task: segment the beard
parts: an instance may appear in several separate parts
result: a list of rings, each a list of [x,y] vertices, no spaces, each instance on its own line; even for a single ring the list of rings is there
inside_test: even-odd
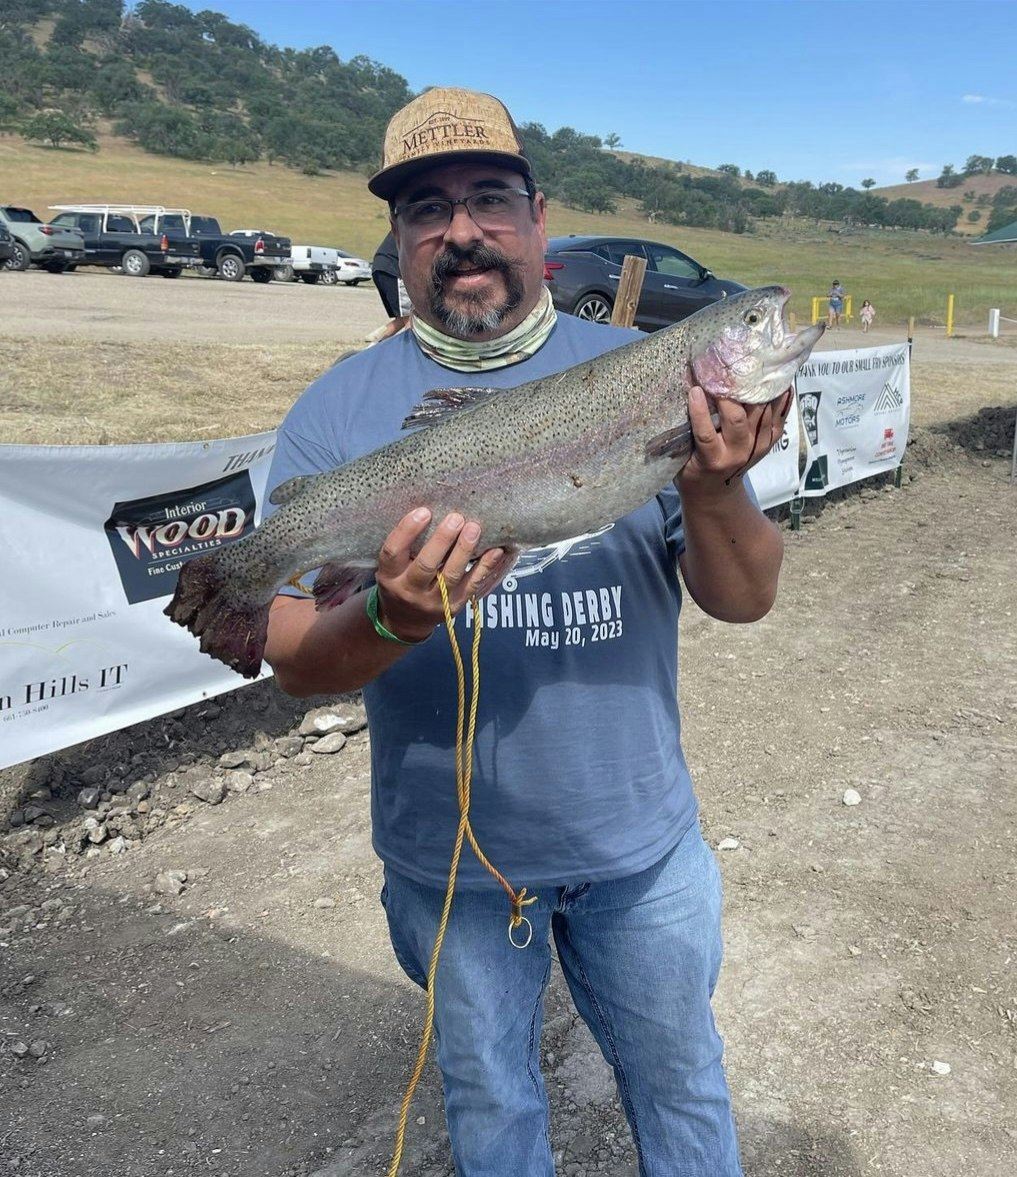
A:
[[[481,245],[464,251],[452,244],[448,244],[432,263],[429,303],[431,311],[451,336],[464,339],[495,331],[522,302],[524,295],[521,265],[490,246]],[[457,306],[450,305],[444,291],[444,281],[464,264],[483,269],[497,271],[504,275],[506,288],[505,296],[497,302],[482,292],[456,295]]]

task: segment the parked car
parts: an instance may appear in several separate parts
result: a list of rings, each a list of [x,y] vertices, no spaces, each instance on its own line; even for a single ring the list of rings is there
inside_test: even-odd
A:
[[[14,239],[5,224],[0,224],[0,269],[5,268],[7,263],[14,253]]]
[[[24,271],[33,263],[52,272],[60,272],[71,269],[84,260],[85,247],[82,235],[73,229],[43,223],[30,209],[13,205],[0,205],[0,223],[6,227],[13,239],[12,253],[4,263],[7,269]]]
[[[200,261],[198,245],[182,231],[157,231],[145,226],[140,219],[144,206],[118,205],[55,205],[50,208],[57,213],[51,224],[76,229],[84,238],[85,254],[81,264],[119,270],[128,277],[144,277],[150,274],[156,274],[177,279],[185,268],[197,265]]]
[[[357,286],[360,282],[370,280],[372,276],[370,263],[343,250],[337,248],[336,252],[339,258],[337,268],[337,281],[348,286]]]
[[[290,262],[294,277],[308,284],[318,284],[333,285],[337,283],[353,286],[371,278],[371,268],[368,262],[337,248],[305,245],[291,245]]]
[[[190,210],[153,207],[140,220],[141,227],[153,232],[185,234],[188,239],[197,243],[200,266],[204,274],[235,282],[241,281],[247,273],[255,283],[263,284],[272,281],[277,266],[287,261],[290,245],[289,240],[269,233],[225,232],[216,217],[193,214]]]
[[[550,238],[545,256],[544,277],[556,309],[592,321],[605,323],[610,322],[625,255],[646,258],[647,265],[635,318],[635,326],[645,331],[653,331],[685,318],[705,306],[747,288],[738,282],[717,278],[709,269],[672,246],[642,239],[572,235]]]

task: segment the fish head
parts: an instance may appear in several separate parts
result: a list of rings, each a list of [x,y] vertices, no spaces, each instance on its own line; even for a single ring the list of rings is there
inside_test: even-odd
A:
[[[750,404],[768,403],[785,392],[825,329],[826,324],[821,322],[793,333],[785,317],[785,310],[791,291],[781,286],[769,286],[741,292],[705,308],[683,322],[689,332],[690,366],[694,382],[715,398],[727,398]]]

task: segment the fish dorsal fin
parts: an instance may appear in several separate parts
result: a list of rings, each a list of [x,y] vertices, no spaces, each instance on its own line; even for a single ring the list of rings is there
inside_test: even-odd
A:
[[[431,426],[447,418],[462,409],[473,407],[501,393],[502,389],[486,387],[455,387],[434,389],[425,393],[422,402],[414,407],[404,420],[402,426],[404,430]]]
[[[315,476],[309,475],[299,475],[288,480],[276,487],[269,496],[269,502],[276,506],[280,506],[293,500],[302,490],[305,484]]]

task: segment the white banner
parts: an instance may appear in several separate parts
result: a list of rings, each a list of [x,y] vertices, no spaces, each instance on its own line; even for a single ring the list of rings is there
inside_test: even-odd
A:
[[[798,414],[792,405],[781,436],[773,445],[769,453],[751,469],[749,477],[762,509],[766,510],[789,501],[798,494],[800,433]]]
[[[243,685],[246,680],[200,652],[196,639],[162,615],[182,559],[251,531],[259,519],[275,434],[190,444],[78,447],[0,446],[0,542],[4,573],[0,590],[0,768],[37,757]]]
[[[797,376],[797,398],[804,426],[807,458],[800,494],[806,497],[822,496],[829,490],[893,469],[903,460],[909,429],[910,401],[909,346],[905,343],[856,350],[814,353]]]
[[[0,446],[0,550],[5,555],[0,600],[0,768],[37,757],[244,685],[245,679],[200,652],[196,639],[162,615],[182,560],[250,532],[259,520],[275,435],[268,433],[242,438],[168,445],[104,447]],[[778,506],[800,493],[810,496],[897,466],[906,444],[909,412],[908,348],[904,345],[814,355],[798,376],[798,398],[805,426],[806,470],[800,486],[798,413],[789,414],[783,435],[749,475],[763,509]]]

